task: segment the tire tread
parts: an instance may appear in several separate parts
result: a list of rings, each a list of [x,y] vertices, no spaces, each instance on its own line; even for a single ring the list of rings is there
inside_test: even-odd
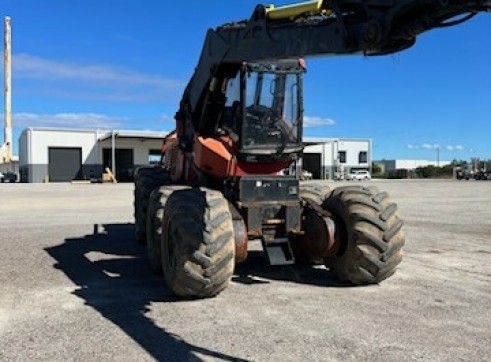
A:
[[[402,230],[403,222],[397,217],[397,205],[391,202],[388,193],[384,191],[380,192],[376,187],[345,186],[336,188],[322,206],[341,219],[345,225],[346,231],[344,246],[339,254],[326,259],[326,263],[340,279],[355,284],[369,284],[378,283],[394,274],[402,258],[402,248],[405,242],[405,238]]]
[[[203,188],[192,188],[188,187],[170,195],[164,211],[164,227],[168,222],[170,226],[166,233],[174,233],[172,241],[167,237],[166,242],[174,242],[175,260],[174,266],[168,265],[163,255],[162,260],[165,280],[169,288],[176,294],[183,297],[209,297],[214,296],[227,287],[233,271],[235,262],[235,246],[233,233],[232,218],[227,201],[220,192]],[[161,247],[165,248],[163,240]]]

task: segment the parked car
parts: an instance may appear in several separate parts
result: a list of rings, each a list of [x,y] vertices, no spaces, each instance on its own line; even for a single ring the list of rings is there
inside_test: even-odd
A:
[[[350,172],[346,177],[347,180],[369,180],[371,179],[371,175],[369,171],[365,170],[354,170]]]
[[[474,179],[477,180],[490,180],[491,178],[491,171],[487,171],[481,170],[479,171],[477,171],[474,175]]]
[[[14,183],[17,181],[17,176],[16,174],[12,172],[8,172],[4,173],[0,172],[0,182],[3,183],[5,182]]]

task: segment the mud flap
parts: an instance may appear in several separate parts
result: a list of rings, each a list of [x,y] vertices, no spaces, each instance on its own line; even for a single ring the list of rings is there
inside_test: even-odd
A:
[[[263,248],[267,256],[270,265],[287,265],[294,264],[295,260],[292,249],[289,242],[288,238],[277,238],[279,239],[266,240],[262,240]]]

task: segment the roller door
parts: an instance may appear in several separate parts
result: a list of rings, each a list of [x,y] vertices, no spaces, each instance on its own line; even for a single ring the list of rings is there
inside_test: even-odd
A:
[[[303,169],[308,171],[312,173],[313,177],[313,179],[321,179],[321,154],[319,153],[303,153],[302,160],[302,165]]]
[[[81,175],[82,153],[82,148],[63,148],[51,147],[48,149],[49,155],[49,164],[48,166],[49,182],[69,182],[75,179],[79,179]]]
[[[115,151],[116,175],[116,179],[121,182],[133,182],[134,164],[134,160],[133,149],[128,149],[116,148]],[[108,148],[103,148],[103,166],[112,169],[112,150]]]

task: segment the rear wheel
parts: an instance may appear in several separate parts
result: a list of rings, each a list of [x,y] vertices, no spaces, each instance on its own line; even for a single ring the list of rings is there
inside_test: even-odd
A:
[[[376,187],[368,187],[346,186],[335,189],[323,204],[324,208],[332,213],[336,226],[337,238],[340,244],[337,254],[325,259],[326,265],[336,274],[339,279],[356,284],[370,284],[377,283],[391,276],[402,259],[402,249],[405,239],[402,229],[403,222],[397,217],[397,205],[391,202],[386,192],[380,192]]]
[[[306,205],[302,212],[302,228],[305,232],[303,236],[292,238],[291,243],[292,249],[296,262],[303,264],[322,264],[322,255],[327,245],[327,240],[326,227],[323,218],[310,206]],[[318,205],[322,204],[331,191],[327,185],[302,185],[300,191],[300,197],[308,200]]]
[[[152,191],[159,186],[170,183],[170,176],[168,172],[162,168],[158,167],[145,167],[137,170],[134,179],[135,188],[134,189],[134,205],[135,231],[136,239],[139,244],[145,244],[146,240],[146,214],[147,216],[149,198]]]
[[[162,274],[161,249],[162,227],[163,224],[164,208],[169,197],[174,191],[186,188],[186,186],[176,185],[170,185],[168,186],[164,186],[157,188],[150,193],[146,223],[146,235],[147,255],[150,266],[155,273]]]
[[[316,202],[318,204],[322,204],[322,203],[325,199],[330,194],[331,190],[329,186],[325,185],[317,184],[319,185],[312,185],[308,184],[310,185],[301,185],[300,190],[300,197],[305,198],[309,198]]]
[[[161,254],[163,273],[167,285],[177,295],[187,297],[209,297],[214,296],[227,287],[233,272],[235,263],[235,247],[232,218],[227,201],[220,192],[203,188],[177,190],[170,195],[166,204],[163,222],[163,236],[161,240]]]

